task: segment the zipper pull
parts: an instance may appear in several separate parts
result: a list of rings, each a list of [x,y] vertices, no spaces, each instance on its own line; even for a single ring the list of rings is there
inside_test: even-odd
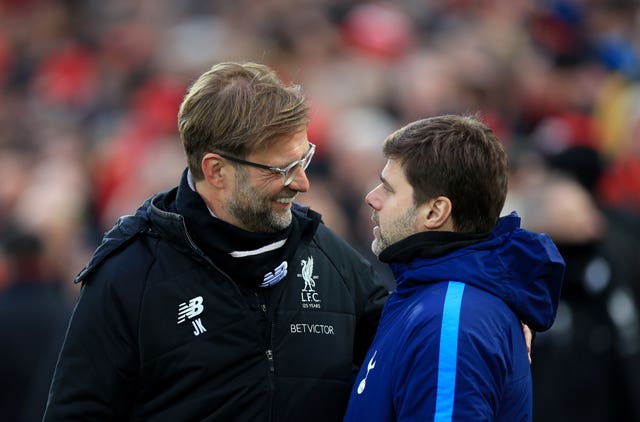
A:
[[[272,372],[273,374],[275,367],[274,369],[274,364],[273,353],[271,349],[267,349],[266,352],[266,356],[269,363],[269,368],[271,373]]]

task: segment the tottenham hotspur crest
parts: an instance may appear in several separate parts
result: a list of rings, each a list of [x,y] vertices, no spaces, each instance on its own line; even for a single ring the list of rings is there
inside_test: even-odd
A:
[[[321,300],[318,293],[315,291],[316,287],[316,281],[319,277],[313,274],[314,261],[312,256],[309,256],[307,260],[301,260],[301,273],[297,276],[302,278],[304,282],[304,285],[301,291],[301,302],[303,308],[313,308],[317,309],[321,308]]]

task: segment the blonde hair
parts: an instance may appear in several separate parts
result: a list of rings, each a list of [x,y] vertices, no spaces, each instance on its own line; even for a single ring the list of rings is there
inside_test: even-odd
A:
[[[274,71],[265,65],[249,62],[244,63],[224,62],[215,65],[196,80],[189,89],[180,107],[178,118],[178,127],[190,170],[195,180],[200,180],[204,177],[201,167],[201,160],[207,152],[222,152],[244,157],[257,150],[267,147],[270,143],[283,136],[295,133],[306,126],[309,120],[309,109],[299,85],[286,85],[277,76]]]

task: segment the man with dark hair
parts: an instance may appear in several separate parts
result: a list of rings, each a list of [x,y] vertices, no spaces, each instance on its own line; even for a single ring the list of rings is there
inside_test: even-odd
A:
[[[397,289],[386,303],[377,333],[354,384],[345,421],[530,421],[532,410],[531,375],[521,322],[538,331],[549,329],[555,319],[565,263],[549,237],[521,229],[519,217],[514,213],[499,219],[507,192],[508,162],[504,149],[492,131],[477,119],[468,116],[446,115],[413,122],[393,133],[385,140],[383,152],[388,161],[381,174],[381,183],[367,195],[366,201],[373,208],[374,234],[372,249],[381,261],[389,263],[397,282]]]
[[[293,203],[297,195],[310,187],[305,173],[316,148],[307,138],[309,110],[298,86],[284,85],[268,67],[252,63],[220,63],[202,75],[190,88],[179,110],[178,125],[188,164],[179,186],[148,199],[134,215],[121,218],[75,280],[83,285],[71,322],[52,383],[45,421],[92,420],[335,421],[342,420],[353,379],[352,368],[360,364],[374,334],[386,292],[365,260],[323,224],[318,213]]]

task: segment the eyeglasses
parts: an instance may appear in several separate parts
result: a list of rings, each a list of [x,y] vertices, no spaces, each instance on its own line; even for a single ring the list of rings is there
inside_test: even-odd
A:
[[[274,167],[252,162],[221,153],[218,154],[228,160],[241,164],[247,165],[266,170],[268,170],[274,173],[282,175],[283,184],[286,188],[294,179],[297,171],[299,167],[306,170],[315,152],[316,145],[310,142],[309,143],[309,149],[304,158],[292,162],[283,168]]]

